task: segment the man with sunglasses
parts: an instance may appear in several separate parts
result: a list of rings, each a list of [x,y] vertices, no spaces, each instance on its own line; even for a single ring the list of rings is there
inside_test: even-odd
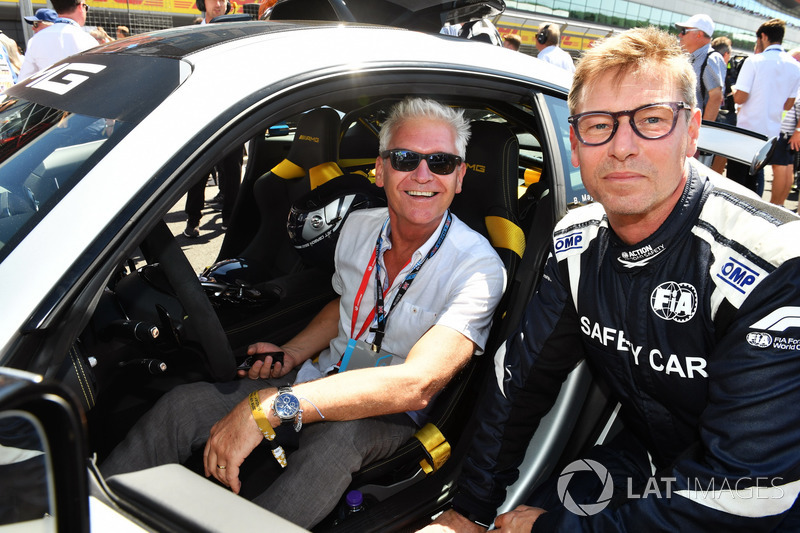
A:
[[[58,17],[58,15],[54,10],[47,8],[42,8],[37,10],[33,16],[28,16],[24,17],[25,22],[31,25],[34,33],[35,34],[47,27],[53,24]]]
[[[675,24],[679,29],[678,38],[682,46],[690,55],[692,64],[698,81],[696,94],[699,107],[703,113],[702,120],[716,121],[723,98],[724,83],[727,66],[721,54],[717,53],[711,46],[711,39],[715,27],[711,18],[704,14],[695,14],[686,21]]]
[[[431,100],[413,98],[397,103],[381,128],[375,182],[385,190],[388,208],[356,210],[346,218],[336,248],[333,287],[341,296],[328,304],[301,333],[281,346],[262,341],[248,348],[249,355],[265,357],[239,376],[252,378],[219,384],[200,383],[181,386],[166,394],[139,422],[100,468],[105,476],[188,459],[193,447],[204,446],[204,472],[240,493],[239,466],[265,438],[285,470],[254,502],[304,527],[311,528],[333,510],[356,471],[371,462],[390,455],[424,425],[436,395],[476,353],[483,351],[494,312],[505,287],[505,269],[489,242],[448,211],[455,194],[459,193],[466,168],[464,159],[470,128],[462,113]],[[278,445],[283,431],[300,438],[298,450],[288,455]],[[276,352],[282,352],[282,363],[274,363]]]
[[[90,6],[83,0],[52,0],[52,5],[58,15],[51,25],[38,32],[29,40],[19,76],[20,81],[67,57],[98,45],[98,41],[83,29]]]
[[[798,531],[800,478],[800,356],[800,246],[797,239],[800,221],[794,214],[773,208],[742,187],[719,176],[690,158],[696,149],[702,115],[696,107],[694,71],[675,38],[656,28],[630,30],[602,41],[579,60],[569,98],[572,160],[596,203],[571,211],[557,225],[542,281],[518,330],[495,355],[496,376],[476,414],[479,425],[457,484],[453,506],[424,531],[484,531],[493,521],[498,531],[630,532],[635,531]],[[587,440],[585,449],[561,458],[552,477],[539,484],[527,504],[495,517],[507,488],[519,475],[518,469],[537,425],[553,404],[566,377],[583,359],[610,394],[624,428]]]

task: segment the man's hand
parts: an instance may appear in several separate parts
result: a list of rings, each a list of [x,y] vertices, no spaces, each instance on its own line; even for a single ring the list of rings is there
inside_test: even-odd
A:
[[[271,356],[265,357],[263,361],[259,360],[254,361],[252,367],[248,370],[238,370],[237,372],[240,377],[248,377],[251,379],[259,379],[278,378],[285,375],[296,366],[299,359],[294,355],[289,347],[281,347],[271,343],[265,342],[259,342],[252,345],[248,346],[247,355],[252,356],[272,352],[284,352],[283,363],[277,362],[272,366],[273,360]]]
[[[206,476],[213,476],[222,483],[231,488],[233,492],[238,494],[242,484],[239,479],[239,468],[244,460],[261,442],[264,438],[252,415],[247,398],[235,406],[234,409],[212,427],[204,452],[204,467]]]
[[[789,139],[789,145],[793,151],[800,151],[800,132],[795,131],[795,132]]]
[[[486,529],[469,520],[454,510],[450,509],[441,514],[436,520],[429,525],[419,531],[419,533],[483,533],[487,531]]]
[[[544,509],[520,505],[512,511],[500,515],[496,518],[495,523],[496,530],[505,533],[518,533],[516,532],[530,533],[534,523],[538,517],[546,512]]]

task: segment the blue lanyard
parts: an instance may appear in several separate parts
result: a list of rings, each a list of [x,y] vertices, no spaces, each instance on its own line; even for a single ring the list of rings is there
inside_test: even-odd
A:
[[[80,28],[80,25],[75,21],[71,19],[60,17],[56,19],[54,23],[58,24],[59,23],[64,24],[68,24],[73,25],[79,28]]]
[[[372,346],[373,352],[379,352],[385,332],[386,324],[389,315],[397,305],[404,295],[417,275],[423,264],[435,254],[441,246],[447,234],[452,222],[452,215],[448,209],[447,217],[437,240],[425,256],[418,261],[400,286],[387,313],[385,309],[380,273],[380,261],[376,261],[375,273],[376,281],[376,309],[375,313],[376,321],[376,326],[370,329],[375,335]],[[383,229],[378,236],[375,249],[376,258],[380,257],[380,253],[382,245]],[[386,226],[387,220],[384,224],[384,229]]]

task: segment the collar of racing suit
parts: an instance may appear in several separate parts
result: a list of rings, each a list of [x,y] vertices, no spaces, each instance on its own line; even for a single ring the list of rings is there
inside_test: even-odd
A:
[[[658,262],[669,255],[670,245],[686,232],[690,231],[693,223],[701,209],[712,186],[706,176],[702,176],[693,165],[688,165],[689,171],[682,195],[665,222],[652,235],[640,242],[629,246],[624,243],[611,231],[610,247],[609,251],[614,257],[613,265],[618,271],[629,272]]]

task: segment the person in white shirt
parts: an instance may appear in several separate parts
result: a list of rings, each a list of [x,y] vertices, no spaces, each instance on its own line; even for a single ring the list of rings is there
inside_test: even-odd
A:
[[[545,23],[541,25],[536,37],[536,47],[539,52],[537,57],[542,60],[549,63],[566,70],[572,74],[575,70],[575,66],[571,56],[559,47],[560,41],[560,31],[558,27],[552,24]]]
[[[327,304],[303,331],[280,346],[262,341],[248,347],[248,355],[265,355],[239,376],[252,378],[214,384],[203,382],[184,385],[168,392],[133,428],[100,467],[104,477],[172,462],[183,462],[204,445],[204,473],[240,493],[239,466],[266,437],[285,471],[252,501],[305,528],[311,528],[333,510],[355,472],[365,464],[391,454],[424,424],[433,398],[474,355],[484,351],[496,305],[504,291],[507,273],[488,241],[448,211],[454,196],[461,191],[469,126],[464,113],[432,100],[409,98],[395,105],[380,131],[375,183],[385,191],[388,207],[355,211],[345,219],[336,248],[332,284],[339,297]],[[299,433],[299,448],[285,458],[272,440],[281,440],[282,429]],[[303,411],[279,414],[288,398]],[[274,353],[283,351],[283,362],[272,366]]]
[[[58,17],[52,25],[36,33],[29,41],[19,76],[20,81],[67,57],[98,45],[94,37],[83,29],[89,8],[84,0],[51,0]]]
[[[748,59],[743,64],[734,87],[734,102],[740,106],[737,113],[737,126],[765,135],[770,138],[779,136],[783,111],[791,109],[800,86],[800,64],[791,57],[781,46],[785,31],[785,21],[778,19],[772,19],[762,24],[756,32],[756,54]],[[759,195],[763,194],[763,172],[754,184],[745,180],[744,184],[756,191]],[[731,172],[735,165],[729,165],[728,176],[741,183],[739,173]]]

